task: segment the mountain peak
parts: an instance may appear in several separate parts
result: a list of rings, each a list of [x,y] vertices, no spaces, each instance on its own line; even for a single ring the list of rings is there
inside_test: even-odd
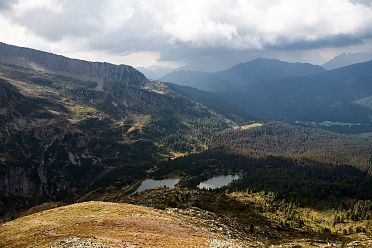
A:
[[[273,58],[268,58],[261,57],[245,62],[244,62],[240,64],[253,63],[259,63],[274,62],[281,62],[286,63],[286,62]]]
[[[280,78],[307,75],[322,72],[326,70],[320,66],[307,63],[291,63],[272,58],[263,58],[262,57],[246,62],[237,64],[228,69],[213,73],[189,71],[178,71],[170,73],[163,77],[162,79],[167,81],[197,88],[203,90],[215,92],[220,92],[229,91],[234,88],[235,89],[259,82],[267,81]]]
[[[317,73],[325,70],[320,66],[314,65],[307,63],[294,63],[282,61],[274,58],[258,58],[244,63],[240,63],[224,71],[236,74],[241,74],[248,79],[251,78],[251,79],[255,78],[255,81],[264,81],[273,79],[278,78],[296,76]]]
[[[257,59],[251,60],[254,61],[281,61],[279,59],[273,58],[258,57]]]
[[[372,53],[359,52],[355,53],[348,53],[344,52],[336,56],[324,64],[323,63],[323,67],[329,70],[338,68],[358,63],[366,62],[370,60],[372,60]]]

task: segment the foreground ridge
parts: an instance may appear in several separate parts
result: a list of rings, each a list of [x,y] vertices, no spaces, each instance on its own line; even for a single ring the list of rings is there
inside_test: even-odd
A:
[[[246,247],[248,243],[227,237],[222,231],[214,230],[212,226],[197,220],[190,216],[185,215],[175,209],[157,210],[151,208],[127,204],[122,204],[92,201],[65,206],[26,216],[4,224],[0,225],[0,247],[7,247],[122,247],[227,247]],[[262,242],[256,241],[255,244],[259,245]]]

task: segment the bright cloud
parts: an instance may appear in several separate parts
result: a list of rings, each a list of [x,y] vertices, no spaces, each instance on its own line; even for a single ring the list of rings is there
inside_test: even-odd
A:
[[[296,49],[301,50],[320,48],[346,47],[364,43],[372,38],[372,5],[370,0],[249,0],[156,0],[39,0],[22,0],[6,1],[0,0],[0,41],[16,44],[23,44],[45,50],[78,56],[90,54],[93,60],[107,59],[112,62],[134,63],[139,66],[168,60],[187,61],[190,56],[204,56],[217,50],[228,52],[254,50],[264,51],[272,49],[284,51]]]

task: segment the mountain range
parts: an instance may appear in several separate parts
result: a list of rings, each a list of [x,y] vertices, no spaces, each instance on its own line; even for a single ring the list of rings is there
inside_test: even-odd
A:
[[[271,80],[279,78],[285,78],[293,76],[300,76],[324,71],[325,69],[319,66],[303,63],[290,63],[284,62],[274,59],[268,59],[260,58],[244,63],[238,64],[226,70],[212,73],[189,71],[177,71],[167,74],[159,80],[166,82],[172,82],[187,86],[195,87],[202,90],[208,91],[219,92],[230,91],[238,88],[257,83],[258,82]]]
[[[372,53],[358,52],[360,53],[345,53],[345,52],[338,55],[321,66],[329,70],[334,69],[335,69],[354,64],[359,63],[366,62],[372,60]]]
[[[0,42],[0,223],[0,247],[60,247],[145,246],[190,246],[190,242],[199,247],[269,246],[278,247],[321,245],[331,241],[333,246],[344,242],[351,247],[354,241],[369,247],[372,242],[368,225],[371,218],[372,174],[372,136],[368,134],[349,135],[336,133],[317,128],[336,123],[348,129],[355,121],[369,125],[372,108],[371,61],[332,70],[309,64],[284,62],[270,59],[259,59],[237,65],[225,71],[213,73],[193,72],[179,72],[170,74],[178,84],[148,79],[132,66],[79,60],[32,49],[12,46]],[[213,189],[204,189],[199,185],[221,180],[232,179]]]
[[[349,123],[371,123],[371,113],[372,77],[369,71],[372,71],[372,61],[365,62],[331,70],[327,70],[319,66],[309,64],[291,63],[268,59],[258,59],[245,63],[239,64],[225,71],[210,73],[180,71],[171,73],[163,77],[162,80],[190,86],[203,90],[212,92],[227,100],[232,102],[248,113],[257,117],[290,121],[311,121],[318,122],[327,121]]]
[[[2,213],[7,213],[13,209],[21,209],[47,199],[57,200],[75,196],[98,187],[119,183],[124,184],[143,177],[153,164],[163,159],[205,150],[210,144],[211,137],[226,129],[239,127],[243,123],[261,118],[270,118],[279,120],[319,122],[326,120],[341,122],[357,122],[369,123],[372,109],[371,102],[372,90],[371,77],[372,62],[366,62],[328,71],[321,67],[309,64],[281,62],[277,60],[259,59],[235,66],[225,71],[214,73],[173,73],[168,75],[187,82],[183,75],[199,78],[192,83],[200,88],[214,91],[207,92],[190,87],[150,80],[131,66],[78,60],[27,48],[17,47],[1,43],[0,48],[0,166],[0,188]]]
[[[0,48],[0,175],[0,206],[2,214],[27,207],[47,199],[57,200],[76,195],[98,185],[112,184],[116,182],[124,183],[143,176],[145,172],[154,162],[163,157],[172,157],[175,152],[190,152],[204,149],[208,134],[231,126],[235,122],[222,115],[226,111],[221,103],[218,108],[208,107],[178,92],[176,87],[170,87],[162,82],[150,80],[131,66],[78,60],[31,49],[12,46],[1,43]],[[235,116],[236,121],[242,117]]]

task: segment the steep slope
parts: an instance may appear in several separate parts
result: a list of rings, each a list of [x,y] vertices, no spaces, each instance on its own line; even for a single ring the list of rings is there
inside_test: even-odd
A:
[[[220,93],[224,93],[232,91],[239,88],[259,82],[280,78],[312,74],[324,71],[322,67],[304,63],[290,63],[272,59],[264,59],[262,58],[244,63],[241,63],[226,70],[213,73],[193,72],[184,71],[174,72],[165,76],[160,80],[198,88],[202,90],[210,91]]]
[[[325,68],[329,70],[334,69],[340,68],[346,66],[358,63],[366,62],[370,60],[372,60],[372,53],[341,53],[326,63],[322,65]]]
[[[220,96],[214,93],[199,90],[195,88],[187,86],[183,86],[171,83],[166,83],[166,85],[175,91],[183,95],[196,102],[202,103],[204,105],[218,113],[238,122],[245,121],[253,119],[251,115],[243,110],[239,105],[233,103],[227,99]]]
[[[119,185],[135,179],[144,177],[146,171],[153,166],[155,161],[172,156],[173,152],[190,152],[204,149],[206,140],[210,134],[232,125],[231,121],[200,103],[193,101],[160,82],[149,80],[130,66],[122,65],[118,66],[105,63],[94,63],[71,59],[30,49],[0,44],[0,87],[1,91],[0,108],[0,215],[24,208],[48,199],[57,200],[76,196],[88,189],[115,184]]]
[[[2,118],[0,119],[0,123],[2,124],[12,120],[14,118],[22,116],[29,116],[34,113],[37,107],[29,102],[28,99],[18,92],[18,90],[11,84],[5,80],[0,78],[0,111]]]
[[[22,93],[12,85],[11,89],[12,94],[3,100],[7,105],[2,105],[0,133],[0,193],[1,197],[0,208],[1,215],[8,213],[12,216],[16,210],[28,207],[38,202],[48,199],[60,199],[77,194],[85,190],[105,169],[114,168],[116,163],[125,166],[129,171],[122,175],[123,180],[128,177],[142,174],[143,166],[142,160],[146,159],[150,162],[155,154],[155,147],[150,142],[136,141],[131,144],[120,142],[121,138],[114,138],[118,135],[120,128],[114,126],[113,121],[101,112],[93,108],[63,98],[58,91],[45,91],[46,88],[19,81],[11,81],[21,89]],[[135,163],[138,171],[130,172],[131,163]],[[148,155],[140,154],[140,149],[148,151]],[[1,81],[0,85],[11,85],[7,82]],[[12,99],[12,95],[17,97]]]

